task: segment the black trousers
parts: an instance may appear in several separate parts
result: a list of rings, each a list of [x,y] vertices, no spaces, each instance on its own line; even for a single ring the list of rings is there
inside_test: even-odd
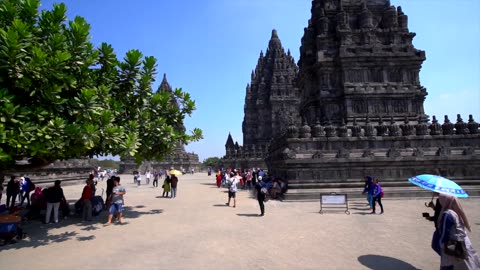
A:
[[[265,211],[264,200],[263,198],[257,198],[260,208],[261,212],[261,215],[264,215]]]
[[[9,207],[13,207],[15,204],[16,199],[18,195],[19,194],[7,194],[7,199],[6,206]]]
[[[153,184],[154,187],[158,187],[158,179],[154,179]]]
[[[375,214],[376,205],[376,203],[377,201],[380,206],[382,214],[384,211],[383,206],[381,201],[381,197],[380,195],[378,196],[373,198],[373,211]]]

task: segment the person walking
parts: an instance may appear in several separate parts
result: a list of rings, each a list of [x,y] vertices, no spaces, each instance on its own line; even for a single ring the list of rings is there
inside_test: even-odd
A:
[[[176,198],[177,190],[178,179],[176,175],[172,174],[171,177],[171,198]]]
[[[171,190],[171,186],[170,185],[171,179],[169,175],[167,174],[164,181],[163,186],[162,184],[163,192],[162,197],[168,197]]]
[[[365,180],[364,189],[362,194],[368,193],[367,194],[367,198],[368,204],[370,208],[369,210],[373,210],[373,187],[374,189],[373,177],[369,176],[365,176]]]
[[[16,181],[15,180],[15,176],[11,176],[11,178],[9,182],[7,184],[7,189],[6,193],[7,195],[7,199],[6,206],[11,208],[14,207],[17,196],[20,191],[19,183]]]
[[[35,188],[35,186],[29,177],[27,177],[26,176],[25,181],[23,188],[23,194],[22,199],[20,203],[20,206],[22,206],[26,198],[27,202],[27,208],[29,208],[31,204],[30,199],[30,194]]]
[[[259,204],[261,213],[260,216],[264,216],[265,212],[265,208],[264,203],[266,195],[268,192],[262,180],[262,177],[258,177],[258,181],[255,187],[257,195],[257,199]]]
[[[112,223],[112,219],[114,214],[117,213],[117,219],[120,224],[121,222],[124,201],[123,197],[126,193],[126,192],[125,188],[120,185],[120,177],[115,177],[114,180],[114,188],[113,188],[111,196],[112,196],[111,201],[112,202],[109,210],[108,221],[104,225],[106,226],[111,224]]]
[[[85,221],[91,221],[92,219],[92,207],[93,191],[92,187],[94,183],[93,179],[90,179],[86,180],[86,185],[84,186],[81,198],[83,204],[82,213],[82,219]]]
[[[473,269],[480,269],[480,257],[474,249],[465,229],[471,232],[470,224],[458,198],[451,195],[443,194],[439,194],[439,201],[442,207],[442,211],[440,215],[437,229],[440,234],[440,240],[439,242],[441,254],[440,265],[440,270]]]
[[[137,186],[140,186],[141,184],[141,174],[139,171],[136,179],[137,181]]]
[[[60,180],[56,180],[53,187],[48,188],[46,192],[45,197],[47,203],[47,207],[45,221],[46,224],[50,223],[50,219],[52,210],[53,210],[54,216],[54,222],[58,224],[59,209],[61,201],[64,200],[66,201],[63,190],[61,187],[61,182]]]
[[[230,202],[232,198],[234,203],[233,206],[235,209],[236,205],[236,198],[237,186],[239,182],[240,177],[237,171],[236,175],[230,178],[227,183],[227,186],[229,186],[228,198],[228,202],[225,204],[228,206],[230,206]]]
[[[373,211],[370,213],[375,214],[376,210],[376,203],[377,201],[380,206],[381,210],[380,214],[383,214],[384,212],[383,206],[381,200],[381,199],[383,196],[384,195],[383,190],[380,184],[378,179],[375,179],[373,187]]]
[[[216,175],[216,184],[218,188],[220,188],[222,180],[223,179],[222,172],[219,170]]]
[[[158,185],[159,175],[157,171],[154,171],[153,176],[154,178],[153,183],[153,187],[158,187]]]
[[[149,170],[145,173],[146,179],[146,184],[148,185],[150,182],[151,174]]]

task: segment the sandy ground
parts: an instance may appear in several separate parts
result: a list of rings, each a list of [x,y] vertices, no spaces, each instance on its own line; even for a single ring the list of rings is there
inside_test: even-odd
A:
[[[260,218],[258,203],[247,191],[239,191],[237,208],[225,206],[227,195],[224,189],[218,189],[214,184],[214,178],[202,174],[180,176],[177,199],[161,198],[162,189],[144,185],[138,187],[133,184],[133,176],[122,176],[122,183],[127,188],[125,218],[123,224],[116,224],[106,227],[102,225],[106,220],[105,212],[89,223],[83,223],[78,216],[71,216],[57,224],[44,225],[39,221],[30,221],[25,228],[30,237],[18,243],[0,247],[0,261],[1,269],[144,269],[438,269],[439,258],[429,246],[434,227],[432,222],[425,220],[420,213],[429,211],[423,204],[425,200],[384,200],[385,215],[370,215],[364,200],[350,202],[351,214],[333,213],[319,214],[319,202],[287,202],[270,201],[266,203],[266,216]],[[473,227],[470,236],[475,248],[480,248],[480,199],[475,199],[461,200]],[[67,199],[73,202],[80,197],[83,186],[68,186],[64,188]],[[105,186],[105,182],[99,182],[99,192]]]

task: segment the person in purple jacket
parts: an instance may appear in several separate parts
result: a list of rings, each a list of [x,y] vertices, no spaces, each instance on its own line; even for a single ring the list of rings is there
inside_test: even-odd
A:
[[[380,205],[381,210],[381,213],[379,214],[383,214],[384,212],[383,206],[381,200],[381,199],[383,196],[383,190],[380,184],[379,183],[378,179],[375,179],[373,187],[373,209],[372,214],[374,214],[376,210],[375,211],[376,205],[377,200],[379,205]]]
[[[362,194],[368,193],[367,194],[367,200],[371,211],[373,208],[373,192],[374,184],[373,177],[371,176],[365,176],[365,182],[364,189]]]

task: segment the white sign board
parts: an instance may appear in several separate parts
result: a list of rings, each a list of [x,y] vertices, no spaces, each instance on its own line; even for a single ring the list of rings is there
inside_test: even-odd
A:
[[[346,197],[343,193],[342,195],[322,195],[321,198],[321,203],[324,204],[334,204],[345,205],[346,203]]]

